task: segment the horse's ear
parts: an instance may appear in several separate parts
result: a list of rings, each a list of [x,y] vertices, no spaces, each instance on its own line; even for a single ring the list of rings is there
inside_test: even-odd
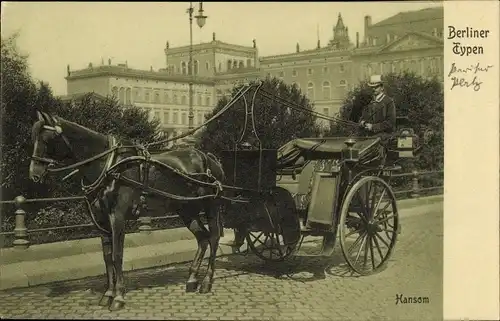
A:
[[[51,116],[44,112],[42,112],[42,116],[43,114],[44,119],[48,125],[53,125],[54,123],[53,118]]]
[[[45,121],[43,114],[39,111],[38,110],[36,111],[37,115],[39,121]]]

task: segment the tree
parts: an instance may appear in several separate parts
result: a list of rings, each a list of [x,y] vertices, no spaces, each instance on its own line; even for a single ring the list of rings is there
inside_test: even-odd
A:
[[[134,106],[125,108],[112,98],[107,98],[103,101],[94,101],[89,94],[73,106],[63,103],[54,96],[49,85],[42,82],[38,84],[33,80],[28,70],[28,56],[20,53],[16,43],[18,35],[14,35],[8,38],[1,38],[1,67],[2,93],[1,97],[2,137],[1,145],[2,155],[0,170],[1,178],[2,199],[11,199],[19,194],[28,197],[46,197],[59,188],[59,184],[50,184],[50,178],[45,185],[31,183],[28,177],[28,173],[30,158],[33,148],[33,143],[31,139],[31,127],[37,119],[36,110],[45,111],[75,122],[104,134],[113,134],[120,138],[124,138],[146,142],[154,141],[158,136],[159,120],[149,120],[146,112]]]
[[[428,79],[409,72],[398,73],[392,73],[385,76],[385,88],[388,95],[394,99],[397,112],[397,116],[407,116],[409,120],[409,127],[413,128],[419,136],[419,140],[423,142],[423,135],[426,130],[433,130],[432,138],[423,148],[418,158],[413,161],[403,162],[401,164],[406,172],[415,168],[426,170],[442,170],[444,166],[444,95],[441,82],[436,78]],[[340,119],[357,121],[360,110],[353,110],[353,106],[365,106],[368,102],[367,97],[371,97],[371,92],[366,82],[362,82],[349,92],[338,115]],[[333,124],[329,135],[347,135],[351,133],[350,128],[340,124]],[[356,103],[352,103],[354,99]]]
[[[307,137],[318,136],[319,128],[315,121],[315,117],[306,111],[313,111],[313,106],[296,85],[289,85],[276,78],[266,78],[255,98],[255,116],[256,130],[263,148],[278,148],[287,142],[298,137]],[[218,118],[207,125],[200,135],[199,148],[216,153],[222,150],[234,148],[234,144],[240,137],[244,128],[245,118],[245,100],[241,97],[233,106],[226,111]],[[258,143],[253,134],[252,122],[249,116],[246,132],[243,140],[258,148]],[[207,120],[220,111],[230,100],[226,97],[222,97],[218,102],[211,114],[207,115]],[[251,89],[245,96],[249,111],[251,106],[253,95],[256,89]],[[232,97],[236,96],[243,85],[235,85],[232,90]],[[256,81],[249,84],[256,85]],[[284,98],[287,102],[280,100]]]

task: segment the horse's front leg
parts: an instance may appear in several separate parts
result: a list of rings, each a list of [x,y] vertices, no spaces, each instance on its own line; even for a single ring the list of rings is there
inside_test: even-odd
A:
[[[109,306],[113,299],[115,290],[114,281],[114,275],[113,254],[112,239],[112,235],[107,234],[103,234],[101,237],[102,248],[106,271],[107,279],[107,288],[105,292],[102,296],[99,302],[99,306]]]
[[[125,301],[124,297],[125,293],[125,285],[123,273],[123,257],[124,249],[125,227],[125,218],[126,204],[123,198],[111,212],[110,217],[110,223],[112,231],[112,249],[113,263],[115,275],[115,295],[109,309],[112,311],[121,310],[125,305]],[[120,198],[124,197],[126,195],[120,195]]]
[[[212,205],[205,211],[207,212],[209,229],[210,235],[209,241],[210,247],[210,253],[207,272],[204,278],[200,287],[200,293],[208,293],[212,290],[213,281],[215,270],[215,265],[216,255],[218,248],[221,235],[222,226],[220,220],[220,212],[221,208],[216,205]]]

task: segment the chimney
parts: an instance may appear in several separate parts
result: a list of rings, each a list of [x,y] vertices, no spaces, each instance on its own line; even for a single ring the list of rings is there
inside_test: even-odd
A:
[[[296,45],[296,51],[297,53],[300,52],[300,47],[298,42]]]
[[[356,48],[359,48],[359,32],[356,32]]]
[[[372,23],[372,19],[371,16],[368,15],[364,17],[364,35],[365,43],[369,42],[368,41],[369,28],[370,28]]]
[[[216,41],[216,34],[217,33],[213,32],[213,40],[211,41]]]
[[[320,49],[321,48],[320,41],[318,38],[317,44],[317,48]]]

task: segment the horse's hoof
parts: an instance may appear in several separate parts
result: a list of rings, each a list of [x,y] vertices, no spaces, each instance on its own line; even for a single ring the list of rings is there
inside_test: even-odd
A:
[[[191,282],[187,282],[186,285],[186,292],[195,292],[197,289],[199,284],[198,281],[195,281]]]
[[[112,311],[117,311],[123,309],[124,305],[125,307],[125,302],[121,301],[113,300],[109,307],[109,310]]]
[[[210,293],[212,288],[212,283],[208,282],[203,282],[200,287],[199,293],[203,294],[208,293]]]
[[[99,306],[106,306],[106,307],[110,305],[112,303],[113,297],[103,295],[100,300],[99,302]]]

